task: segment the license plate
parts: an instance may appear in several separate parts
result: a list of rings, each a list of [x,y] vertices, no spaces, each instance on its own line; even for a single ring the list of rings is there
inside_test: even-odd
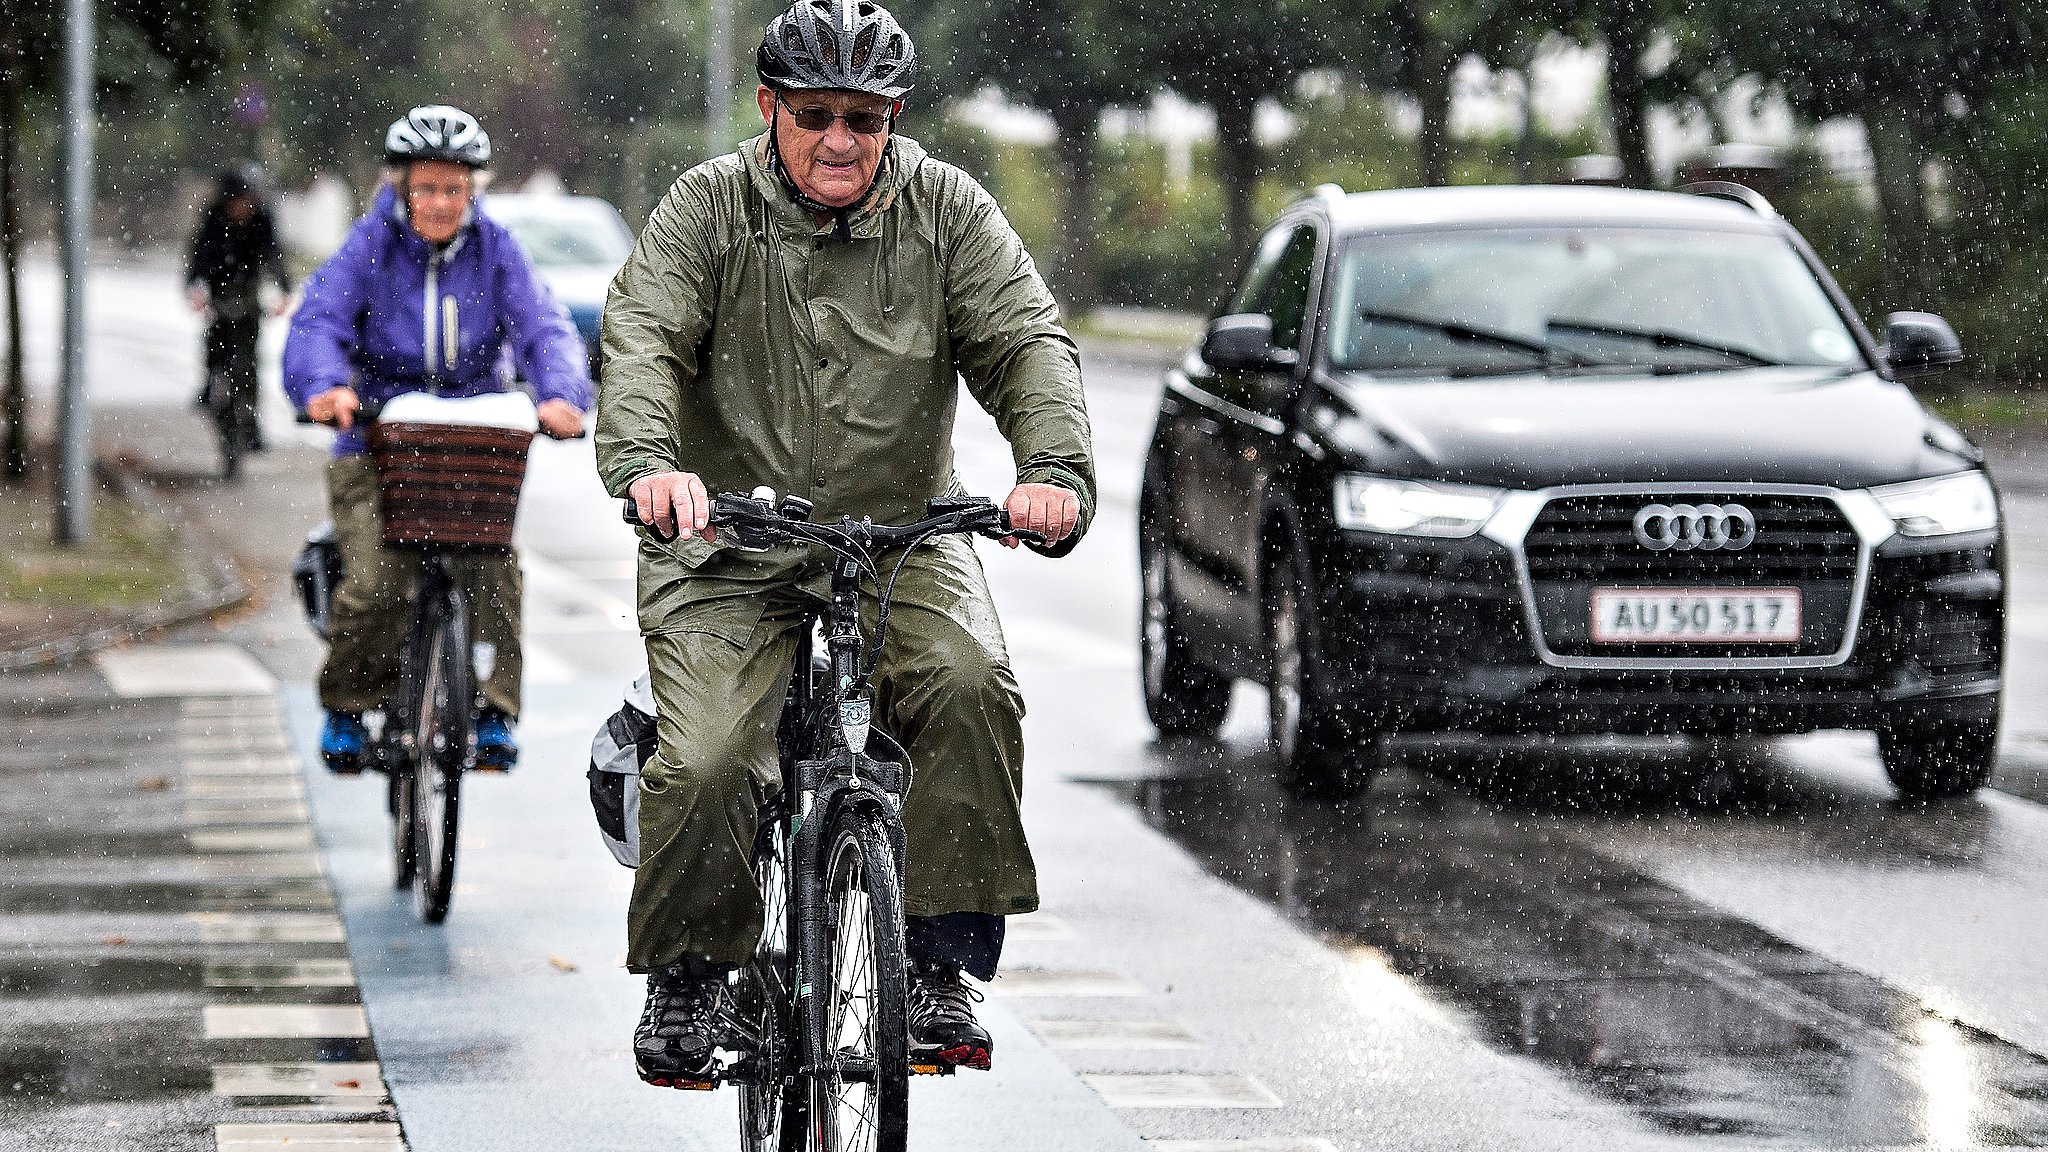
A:
[[[1746,590],[1667,588],[1598,588],[1591,591],[1590,634],[1595,643],[1794,643],[1801,638],[1801,599],[1797,588]]]

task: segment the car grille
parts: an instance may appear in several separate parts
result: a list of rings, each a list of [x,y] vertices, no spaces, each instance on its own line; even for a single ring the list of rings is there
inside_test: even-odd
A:
[[[1540,633],[1550,652],[1560,657],[1611,658],[1667,663],[1673,660],[1804,658],[1828,657],[1843,650],[1864,559],[1858,535],[1833,499],[1818,495],[1699,491],[1689,493],[1562,495],[1549,500],[1529,528],[1522,551]],[[1796,643],[1595,644],[1589,624],[1591,591],[1598,587],[1725,589],[1797,588],[1802,599],[1802,635]],[[1742,551],[1653,551],[1636,541],[1633,524],[1637,512],[1649,503],[1739,503],[1755,514],[1756,540]]]

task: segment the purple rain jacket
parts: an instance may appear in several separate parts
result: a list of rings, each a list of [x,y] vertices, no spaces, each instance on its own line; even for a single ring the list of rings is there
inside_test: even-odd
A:
[[[462,397],[507,390],[498,368],[507,342],[540,401],[563,399],[587,412],[593,402],[585,347],[566,310],[555,299],[512,234],[473,205],[469,217],[453,241],[439,251],[413,231],[403,217],[395,190],[388,184],[380,190],[370,211],[356,222],[340,249],[306,280],[299,307],[292,318],[283,356],[283,386],[301,412],[314,397],[336,386],[352,386],[365,405],[378,405],[399,393],[419,391]],[[366,450],[361,424],[335,438],[334,456],[359,455]]]

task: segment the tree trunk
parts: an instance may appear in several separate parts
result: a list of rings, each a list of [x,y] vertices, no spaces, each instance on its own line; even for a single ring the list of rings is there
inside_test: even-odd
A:
[[[1629,0],[1612,0],[1602,7],[1602,31],[1607,47],[1606,74],[1610,119],[1625,184],[1643,189],[1655,186],[1656,178],[1650,159],[1647,124],[1648,96],[1640,61],[1646,48],[1644,27],[1636,16]]]
[[[1883,231],[1882,264],[1887,297],[1877,303],[1888,309],[1904,307],[1922,308],[1931,306],[1934,288],[1929,252],[1930,226],[1924,180],[1928,151],[1915,129],[1912,111],[1896,103],[1873,103],[1863,115],[1873,159],[1875,183]]]
[[[1095,212],[1097,179],[1096,156],[1096,109],[1084,107],[1065,108],[1055,119],[1059,134],[1059,155],[1063,173],[1054,288],[1071,318],[1099,304],[1100,292],[1097,272]]]
[[[1411,91],[1420,108],[1420,125],[1417,142],[1420,182],[1422,186],[1439,187],[1449,184],[1449,147],[1448,124],[1452,101],[1452,74],[1455,62],[1439,58],[1436,45],[1428,45],[1412,71]]]
[[[17,0],[0,0],[0,71],[0,277],[6,281],[6,357],[4,386],[0,386],[0,421],[5,423],[4,459],[0,459],[0,475],[11,481],[21,481],[27,476],[27,412],[21,308],[19,196],[17,182],[19,164],[20,122],[23,103]]]
[[[1216,101],[1219,174],[1226,200],[1229,249],[1234,257],[1248,251],[1254,239],[1253,201],[1260,164],[1259,149],[1253,134],[1256,97],[1240,89],[1231,89]]]

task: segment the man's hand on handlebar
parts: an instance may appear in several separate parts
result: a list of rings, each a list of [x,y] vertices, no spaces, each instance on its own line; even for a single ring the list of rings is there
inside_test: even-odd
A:
[[[549,399],[537,405],[536,412],[542,431],[554,439],[563,440],[574,439],[581,436],[584,430],[584,414],[565,399]]]
[[[647,474],[632,482],[628,492],[638,511],[640,522],[651,527],[657,537],[689,539],[694,535],[700,535],[708,542],[716,542],[717,529],[709,523],[713,501],[699,478],[695,473],[671,471]]]
[[[1047,546],[1057,545],[1074,531],[1079,515],[1079,501],[1075,493],[1063,487],[1047,484],[1021,484],[1014,488],[1006,500],[1004,506],[1013,527],[1038,533],[1044,537]],[[1014,537],[1005,537],[1002,542],[1007,547],[1016,548],[1020,542]]]
[[[306,414],[315,423],[329,425],[345,431],[351,428],[361,404],[354,390],[346,386],[337,386],[315,396],[307,403]]]

